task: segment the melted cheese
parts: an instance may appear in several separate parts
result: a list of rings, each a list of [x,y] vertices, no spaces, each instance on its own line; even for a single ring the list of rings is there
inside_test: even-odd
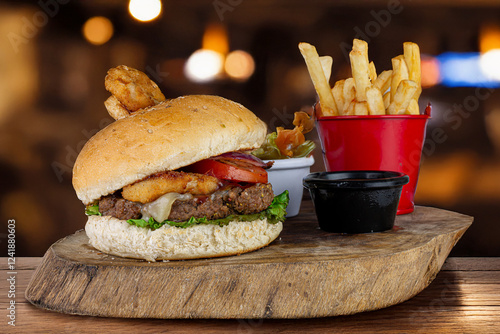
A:
[[[187,200],[193,197],[191,194],[166,193],[154,201],[146,204],[142,207],[141,211],[142,215],[142,219],[148,220],[151,216],[158,222],[162,222],[167,219],[170,214],[172,206],[175,200],[179,199],[183,200]]]

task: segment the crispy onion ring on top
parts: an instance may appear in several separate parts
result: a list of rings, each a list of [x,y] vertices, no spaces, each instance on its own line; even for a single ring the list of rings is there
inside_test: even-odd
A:
[[[105,79],[105,88],[130,112],[156,105],[166,100],[165,97],[155,82],[154,82],[144,73],[138,70],[122,65],[121,65],[109,70]]]
[[[168,171],[155,174],[133,184],[124,187],[122,193],[123,198],[134,202],[147,203],[154,201],[165,193],[172,192],[183,194],[188,193],[195,195],[205,195],[214,192],[219,186],[219,180],[212,176],[195,173],[191,173],[176,171]]]

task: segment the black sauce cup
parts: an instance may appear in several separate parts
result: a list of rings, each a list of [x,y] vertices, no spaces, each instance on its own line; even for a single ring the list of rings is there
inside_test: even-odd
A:
[[[303,184],[310,192],[314,205],[320,228],[328,232],[353,234],[360,233],[378,232],[392,229],[395,219],[403,185],[409,183],[409,177],[403,173],[387,171],[346,171],[344,172],[325,172],[311,173],[303,179]]]

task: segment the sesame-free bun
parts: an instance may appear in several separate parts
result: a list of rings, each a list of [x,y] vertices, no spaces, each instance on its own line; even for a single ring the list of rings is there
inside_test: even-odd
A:
[[[249,110],[237,103],[218,96],[199,95],[181,97],[163,102],[155,106],[135,112],[131,116],[117,120],[99,132],[88,141],[78,156],[73,169],[73,185],[78,197],[84,204],[88,204],[102,197],[155,173],[179,168],[201,160],[227,152],[261,147],[266,135],[266,125]]]
[[[129,224],[125,221],[109,216],[89,216],[85,229],[91,246],[107,254],[123,257],[142,259],[149,261],[190,259],[216,257],[235,255],[259,249],[271,243],[280,233],[283,227],[281,222],[274,224],[269,224],[266,219],[260,219],[249,222],[231,222],[225,226],[221,226],[208,224],[196,225],[186,228],[174,227],[166,224],[155,230],[139,227]]]

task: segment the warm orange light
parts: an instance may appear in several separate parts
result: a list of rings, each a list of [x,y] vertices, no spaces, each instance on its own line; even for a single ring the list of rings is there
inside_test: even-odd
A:
[[[251,55],[244,51],[240,50],[236,50],[231,52],[227,57],[225,63],[225,70],[228,75],[232,78],[236,80],[244,81],[248,79],[253,73],[255,68],[255,64],[253,59]]]
[[[421,84],[424,88],[433,86],[440,83],[441,79],[440,75],[439,62],[435,57],[426,56],[421,58]]]
[[[480,66],[481,70],[486,77],[492,80],[500,81],[500,27],[494,24],[488,24],[481,27],[480,32],[480,36],[479,38],[481,55],[480,58]]]
[[[212,50],[219,53],[223,55],[227,54],[229,50],[229,45],[227,32],[224,26],[220,24],[213,23],[207,26],[203,36],[202,49],[208,50]]]
[[[479,48],[481,53],[485,53],[491,50],[496,49],[500,49],[500,27],[496,25],[492,24],[482,26],[480,30],[479,43]]]
[[[110,20],[106,18],[101,16],[91,18],[86,21],[82,29],[83,35],[88,42],[95,45],[101,45],[107,42],[113,35],[114,30],[112,24]]]

